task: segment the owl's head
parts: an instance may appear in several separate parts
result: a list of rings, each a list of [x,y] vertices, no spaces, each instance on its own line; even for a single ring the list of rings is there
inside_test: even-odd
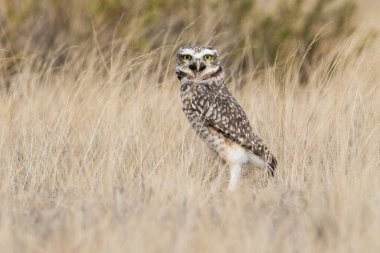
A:
[[[216,75],[222,71],[218,57],[218,52],[214,49],[209,47],[195,46],[187,46],[179,48],[177,55],[177,63],[176,72],[179,79],[185,77],[190,80],[194,79],[203,80],[212,77]]]

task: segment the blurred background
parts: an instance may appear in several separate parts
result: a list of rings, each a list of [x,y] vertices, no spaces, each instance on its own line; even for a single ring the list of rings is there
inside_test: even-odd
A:
[[[380,146],[380,58],[379,27],[380,0],[180,0],[0,0],[0,252],[80,252],[84,253],[167,252],[279,252],[283,253],[306,252],[315,253],[380,252]],[[269,181],[258,175],[247,175],[242,182],[241,192],[233,196],[225,193],[228,176],[225,166],[193,132],[181,110],[178,82],[175,73],[176,52],[180,46],[195,43],[218,48],[226,74],[226,85],[245,110],[255,130],[277,157],[279,166],[275,177]]]
[[[364,48],[372,43],[377,36],[376,27],[370,25],[363,28],[358,20],[369,22],[369,17],[376,9],[373,5],[379,5],[376,0],[355,1],[351,0],[235,0],[215,1],[185,0],[181,1],[171,0],[65,0],[1,0],[0,5],[0,56],[1,60],[0,67],[8,75],[14,73],[19,61],[28,54],[37,54],[42,58],[54,50],[60,58],[54,63],[58,65],[66,58],[67,49],[73,46],[83,48],[117,49],[122,45],[128,49],[128,55],[140,55],[160,48],[192,43],[199,43],[218,47],[226,57],[225,65],[238,67],[232,71],[257,70],[273,66],[279,69],[290,62],[300,65],[299,75],[300,84],[306,84],[312,68],[328,55],[332,66],[335,56],[330,53],[346,39],[356,33],[353,53],[360,54]]]

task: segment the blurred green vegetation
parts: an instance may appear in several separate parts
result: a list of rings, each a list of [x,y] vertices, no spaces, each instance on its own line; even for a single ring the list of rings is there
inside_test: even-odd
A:
[[[354,18],[356,6],[353,0],[281,0],[265,1],[243,0],[210,1],[190,0],[81,0],[3,0],[0,12],[0,48],[5,49],[6,56],[0,55],[4,58],[16,59],[29,52],[37,52],[43,55],[57,48],[86,45],[93,43],[102,48],[118,42],[125,43],[131,51],[140,54],[165,46],[196,43],[213,45],[222,50],[228,57],[227,65],[239,58],[239,68],[243,71],[253,67],[260,68],[268,66],[285,64],[291,55],[302,64],[302,78],[307,78],[308,68],[316,63],[342,40],[348,37],[355,31]],[[8,61],[8,67],[15,65],[16,61]]]

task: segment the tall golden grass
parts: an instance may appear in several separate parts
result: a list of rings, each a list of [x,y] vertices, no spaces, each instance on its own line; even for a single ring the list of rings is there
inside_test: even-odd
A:
[[[7,88],[0,91],[0,252],[285,252],[378,252],[380,248],[378,236],[380,229],[380,128],[380,94],[376,45],[363,51],[360,56],[353,54],[359,34],[343,41],[313,69],[306,85],[299,85],[297,64],[287,63],[285,74],[279,79],[274,66],[258,73],[253,70],[238,72],[239,61],[231,62],[228,86],[245,109],[253,126],[278,157],[279,165],[276,176],[269,180],[248,172],[236,194],[226,193],[227,169],[194,134],[181,111],[178,82],[174,73],[175,51],[183,42],[179,34],[177,43],[165,43],[148,53],[139,56],[120,41],[107,48],[100,47],[96,42],[86,48],[66,48],[51,52],[45,57],[31,54],[19,60],[16,73],[9,77]],[[223,44],[219,52],[227,62],[228,52],[223,52]]]

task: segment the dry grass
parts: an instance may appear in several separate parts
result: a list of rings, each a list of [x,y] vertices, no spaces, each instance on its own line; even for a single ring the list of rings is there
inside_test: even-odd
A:
[[[351,56],[352,43],[348,41],[333,52],[338,53],[336,74],[329,75],[329,63],[323,64],[314,70],[307,86],[299,87],[297,75],[289,68],[288,75],[282,79],[284,89],[279,88],[272,68],[262,73],[240,73],[245,78],[238,78],[233,74],[228,85],[245,109],[254,127],[277,155],[279,162],[278,172],[273,180],[267,181],[254,175],[248,175],[238,192],[230,194],[225,191],[227,174],[224,166],[193,133],[181,111],[177,80],[174,75],[174,60],[170,57],[178,45],[166,46],[146,55],[136,56],[122,49],[101,54],[96,50],[71,49],[70,57],[58,69],[54,63],[56,56],[52,53],[51,61],[41,61],[39,57],[29,56],[22,61],[17,73],[11,81],[9,93],[3,90],[0,94],[0,252],[275,252],[378,252],[380,248],[378,237],[380,230],[380,144],[380,88],[374,49],[368,50],[359,57]],[[241,79],[250,84],[236,90]]]
[[[290,74],[286,80],[285,91],[277,90],[270,69],[259,79],[251,79],[252,84],[234,92],[248,112],[254,126],[277,154],[280,164],[277,176],[266,184],[265,180],[253,183],[247,177],[241,190],[233,195],[225,193],[226,174],[223,166],[194,135],[181,112],[177,81],[172,72],[160,84],[158,74],[150,71],[152,62],[158,60],[160,53],[114,63],[106,73],[97,53],[88,53],[84,59],[80,52],[58,70],[33,58],[27,59],[13,80],[10,94],[2,93],[0,101],[1,132],[0,136],[1,198],[0,248],[2,252],[242,252],[354,252],[362,251],[375,252],[379,249],[380,208],[379,133],[379,89],[373,78],[370,57],[365,55],[358,59],[348,59],[343,50],[341,57],[346,59],[346,66],[332,77],[325,76],[325,65],[315,70],[315,74],[306,89],[298,87]],[[161,49],[170,53],[171,49]]]

